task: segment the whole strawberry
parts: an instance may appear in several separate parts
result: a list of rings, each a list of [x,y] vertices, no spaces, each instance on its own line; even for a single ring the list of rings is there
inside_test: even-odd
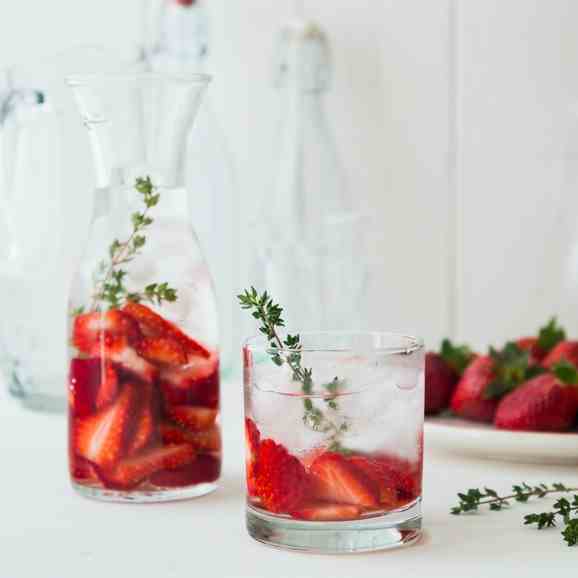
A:
[[[502,399],[497,409],[494,421],[496,427],[503,429],[537,431],[565,431],[571,428],[575,421],[578,410],[578,373],[573,365],[565,362],[554,366],[552,373],[543,374],[530,380]]]
[[[456,388],[451,401],[451,408],[453,412],[462,417],[477,421],[492,422],[498,400],[532,377],[544,372],[542,367],[530,364],[530,356],[528,352],[523,350],[515,343],[509,341],[501,351],[490,348],[489,355],[478,357],[466,370]]]
[[[430,352],[426,353],[425,368],[425,414],[432,414],[438,413],[448,407],[451,395],[460,377],[472,358],[472,353],[467,346],[455,346],[447,339],[442,342],[440,353]]]
[[[516,342],[519,348],[529,353],[529,361],[530,365],[535,365],[540,363],[550,352],[553,348],[566,339],[566,334],[564,329],[557,324],[556,318],[552,318],[545,326],[540,329],[537,337],[526,337],[518,339]]]
[[[578,341],[563,341],[558,343],[542,361],[543,366],[549,369],[561,362],[566,361],[578,367]]]
[[[497,401],[486,397],[486,391],[496,378],[496,361],[489,355],[477,357],[467,368],[459,381],[451,399],[450,409],[458,416],[475,421],[491,422],[497,406]]]

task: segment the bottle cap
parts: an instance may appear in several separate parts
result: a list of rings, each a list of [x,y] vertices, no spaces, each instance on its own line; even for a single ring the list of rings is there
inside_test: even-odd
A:
[[[280,32],[277,48],[276,67],[276,86],[280,87],[292,84],[306,92],[321,92],[326,90],[329,85],[331,67],[330,62],[330,48],[327,36],[320,26],[314,21],[302,19],[295,19],[283,26]]]

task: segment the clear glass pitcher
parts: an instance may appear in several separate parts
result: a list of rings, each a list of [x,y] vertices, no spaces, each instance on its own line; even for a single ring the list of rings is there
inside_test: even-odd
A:
[[[61,272],[64,266],[60,234],[63,224],[60,190],[61,136],[59,115],[45,99],[43,92],[14,84],[9,73],[5,73],[0,92],[0,299],[3,321],[0,325],[0,356],[10,392],[34,408],[48,410],[63,410],[64,344],[52,336],[64,334],[65,281]]]
[[[92,196],[87,194],[92,182],[91,155],[71,93],[64,83],[64,76],[79,69],[92,72],[115,72],[134,69],[138,64],[136,49],[130,48],[125,55],[96,45],[81,45],[25,63],[0,74],[0,317],[0,365],[11,395],[30,408],[42,411],[66,411],[66,298],[69,282],[90,215]]]
[[[69,79],[90,138],[96,169],[97,186],[88,243],[73,280],[69,308],[70,375],[69,380],[70,473],[76,491],[97,499],[123,501],[163,501],[203,495],[215,489],[220,470],[219,386],[219,342],[216,298],[210,273],[191,223],[191,210],[184,177],[186,141],[208,80],[206,75],[133,74],[73,77]]]

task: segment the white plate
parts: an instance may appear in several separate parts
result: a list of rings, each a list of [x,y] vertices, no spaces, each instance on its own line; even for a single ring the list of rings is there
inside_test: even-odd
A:
[[[566,465],[571,464],[578,464],[578,432],[561,433],[517,432],[497,429],[489,424],[483,424],[446,416],[442,417],[427,417],[425,424],[425,442],[427,446],[437,449],[459,454],[498,460],[530,463]]]

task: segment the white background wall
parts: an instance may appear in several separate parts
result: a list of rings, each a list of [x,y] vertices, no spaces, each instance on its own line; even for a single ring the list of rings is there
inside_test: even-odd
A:
[[[353,195],[371,202],[383,225],[383,242],[374,249],[382,260],[373,297],[374,327],[413,331],[424,335],[431,345],[455,327],[458,335],[481,345],[532,329],[551,313],[565,313],[564,321],[578,329],[578,318],[563,287],[564,254],[569,250],[574,230],[577,137],[578,57],[578,3],[569,0],[305,0],[305,12],[321,21],[333,42],[335,70],[333,88],[327,104]],[[292,13],[292,0],[208,0],[212,21],[212,99],[234,155],[242,227],[266,190],[271,160],[269,154],[277,117],[277,97],[272,85],[272,49],[278,25]],[[139,37],[139,0],[55,0],[51,2],[0,0],[0,65],[25,62],[75,44],[105,42],[125,53]],[[87,170],[78,181],[74,209],[79,235],[86,220],[91,178]],[[66,148],[72,165],[84,164],[88,156],[83,142]]]

